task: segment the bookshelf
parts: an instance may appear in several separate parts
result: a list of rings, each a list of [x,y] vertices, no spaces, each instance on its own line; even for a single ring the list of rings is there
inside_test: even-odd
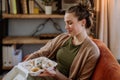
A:
[[[7,34],[1,39],[2,41],[2,45],[6,45],[10,44],[14,45],[23,44],[44,44],[48,42],[48,40],[51,40],[49,39],[40,39],[39,37],[25,36],[10,36]],[[3,13],[2,15],[2,19],[5,24],[4,20],[5,21],[9,21],[9,19],[45,19],[52,18],[57,19],[64,18],[64,15],[54,14],[49,15],[41,14],[11,14]],[[9,70],[13,68],[13,66],[11,67],[3,67],[2,65],[2,69],[5,70]],[[9,26],[9,25],[4,26],[6,27],[6,30]],[[6,23],[8,24],[8,22]]]
[[[3,67],[2,60],[3,62],[2,57],[2,46],[12,44],[12,45],[25,44],[44,44],[48,42],[48,40],[51,40],[49,39],[40,39],[39,37],[25,36],[12,36],[12,37],[8,35],[8,31],[9,27],[8,29],[9,26],[8,21],[11,19],[47,19],[51,18],[58,19],[64,18],[64,15],[57,14],[53,14],[47,15],[43,13],[36,14],[32,14],[26,13],[28,14],[24,13],[16,13],[9,11],[2,11],[2,7],[0,7],[1,9],[0,8],[1,12],[1,16],[0,14],[1,18],[1,22],[0,24],[2,25],[0,29],[0,32],[2,37],[0,39],[1,46],[0,44],[1,50],[0,49],[1,54],[0,55],[1,57],[0,64],[1,62],[0,67],[1,65],[0,70],[1,73],[2,71],[3,70],[9,70],[13,68],[13,66],[7,67]],[[4,0],[0,0],[0,2],[4,1]],[[0,3],[1,6],[4,4]],[[9,9],[8,7],[7,9]],[[8,0],[5,0],[6,1]]]
[[[0,75],[2,72],[2,26],[1,28],[2,24],[2,0],[0,0]]]
[[[44,44],[49,40],[47,39],[48,40],[43,39],[39,39],[38,37],[22,36],[18,37],[10,37],[8,36],[4,38],[3,37],[2,44]],[[45,18],[43,19],[54,18],[59,19],[60,18],[64,18],[64,15],[54,14],[50,15],[40,14],[8,14],[4,13],[3,15],[2,13],[2,18],[5,19],[40,19]]]
[[[9,67],[2,67],[3,70],[9,70],[13,68],[13,66]]]
[[[64,18],[64,15],[54,14],[49,15],[41,14],[8,14],[4,13],[3,15],[2,13],[3,19],[7,19],[5,18],[10,19],[18,19],[16,18],[21,19],[25,19],[25,18],[29,19],[33,19],[46,18]]]
[[[49,39],[39,39],[38,37],[34,37],[24,36],[18,36],[20,37],[17,36],[15,37],[6,37],[2,40],[2,44],[44,44],[48,42],[48,40],[51,40]]]

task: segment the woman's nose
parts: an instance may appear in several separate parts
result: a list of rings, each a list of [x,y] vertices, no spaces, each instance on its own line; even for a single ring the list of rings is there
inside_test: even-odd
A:
[[[68,29],[70,26],[66,24],[65,27],[65,29]]]
[[[65,26],[65,29],[67,29],[67,23]]]

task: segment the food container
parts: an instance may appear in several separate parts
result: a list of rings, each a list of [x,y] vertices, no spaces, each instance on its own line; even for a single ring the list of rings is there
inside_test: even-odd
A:
[[[37,76],[41,73],[44,72],[45,69],[51,70],[55,69],[53,68],[56,67],[57,63],[45,57],[41,57],[27,61],[19,63],[18,65],[14,67],[11,71],[7,73],[7,76],[6,74],[3,80],[27,80],[28,75],[30,74],[32,76]]]
[[[22,70],[16,66],[13,68],[13,69],[4,76],[3,80],[27,80],[28,72]]]
[[[43,69],[41,69],[37,67],[33,67],[29,73],[31,76],[37,76],[45,70]]]

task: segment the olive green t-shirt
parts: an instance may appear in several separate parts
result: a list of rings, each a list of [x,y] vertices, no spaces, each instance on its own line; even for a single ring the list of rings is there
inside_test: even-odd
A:
[[[57,53],[56,57],[58,65],[57,64],[57,69],[63,74],[68,77],[69,75],[69,73],[70,67],[72,63],[74,58],[78,52],[80,48],[80,45],[77,45],[77,46],[72,43],[72,37],[66,41],[63,45],[64,46],[61,46]]]
[[[68,77],[69,75],[69,70],[71,65],[74,58],[78,52],[80,48],[80,45],[79,45],[76,46],[72,44],[72,38],[69,39],[63,44],[64,45],[59,48],[56,56],[58,65],[57,64],[57,69],[63,74]],[[50,77],[46,77],[43,79],[42,78],[38,77],[33,77],[29,75],[27,79],[28,80],[44,80],[44,79],[47,80],[56,80],[54,78]]]

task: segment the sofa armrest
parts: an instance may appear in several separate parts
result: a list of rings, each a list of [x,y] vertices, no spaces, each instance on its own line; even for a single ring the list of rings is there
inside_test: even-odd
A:
[[[97,64],[94,72],[92,76],[92,79],[90,80],[120,80],[120,66],[117,60],[113,55],[112,53],[103,42],[97,39],[93,39],[93,40],[96,44],[98,47],[100,51],[100,57]]]

